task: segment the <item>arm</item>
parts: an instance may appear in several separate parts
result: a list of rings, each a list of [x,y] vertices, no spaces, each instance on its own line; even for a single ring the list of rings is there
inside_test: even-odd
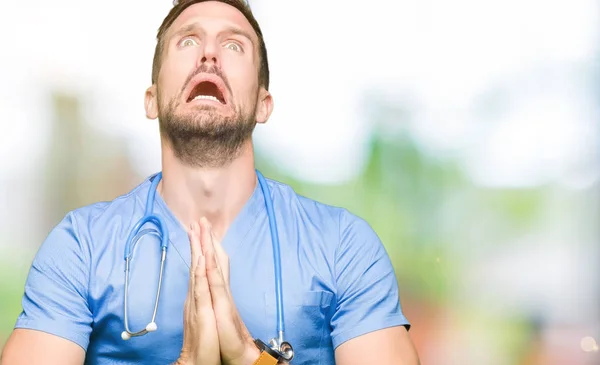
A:
[[[28,365],[32,364],[59,365],[83,365],[85,357],[85,351],[79,346],[72,342],[60,337],[43,332],[27,329],[15,329],[7,341],[0,359],[0,365]]]
[[[337,300],[336,308],[331,321],[332,329],[332,338],[335,349],[336,365],[380,364],[419,365],[418,356],[408,333],[410,325],[402,312],[400,304],[398,285],[394,269],[385,248],[376,234],[367,222],[345,211],[340,218],[340,242],[335,257],[335,264]]]
[[[0,365],[79,365],[83,364],[91,330],[92,315],[87,303],[89,271],[89,248],[81,241],[74,216],[69,213],[50,233],[39,249],[34,259],[25,285],[22,303],[23,310],[16,322],[15,329],[7,342],[0,360]]]
[[[409,336],[408,332],[404,326],[397,326],[372,332],[352,339],[339,346],[335,352],[336,365],[388,364],[401,365],[420,365],[417,353]]]

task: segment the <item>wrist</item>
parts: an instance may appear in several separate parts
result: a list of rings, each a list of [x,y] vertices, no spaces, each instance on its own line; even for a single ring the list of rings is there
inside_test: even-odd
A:
[[[246,345],[246,346],[242,354],[234,359],[222,359],[222,365],[253,365],[257,360],[260,356],[260,351],[256,345],[252,341]],[[189,363],[185,365],[190,365]]]
[[[243,365],[253,365],[260,356],[260,351],[257,346],[253,343],[251,343],[247,348],[244,356]]]
[[[180,356],[175,363],[171,364],[174,365],[192,365],[190,361],[188,360],[187,356],[181,355]]]

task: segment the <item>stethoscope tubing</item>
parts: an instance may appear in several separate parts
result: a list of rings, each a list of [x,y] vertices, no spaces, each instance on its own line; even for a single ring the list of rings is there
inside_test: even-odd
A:
[[[159,216],[153,214],[156,191],[159,183],[162,178],[162,172],[159,172],[153,180],[148,193],[144,216],[139,220],[129,234],[126,242],[124,251],[125,267],[125,290],[124,309],[125,331],[122,335],[123,339],[127,339],[134,336],[139,336],[147,333],[156,330],[156,325],[155,320],[162,283],[164,265],[169,241],[169,232],[163,219]],[[146,329],[136,332],[131,332],[128,325],[128,312],[127,308],[128,304],[129,274],[132,257],[133,240],[145,223],[152,223],[158,228],[158,232],[161,237],[161,263],[159,279],[152,320]],[[279,344],[280,346],[284,341],[284,318],[283,297],[280,242],[272,200],[271,194],[267,183],[263,175],[257,169],[256,171],[259,185],[263,194],[265,203],[271,236],[274,266],[277,319],[277,329]],[[152,327],[152,331],[147,329]]]
[[[270,227],[274,264],[275,285],[277,313],[277,331],[280,345],[283,341],[284,333],[284,319],[283,300],[282,277],[281,263],[280,244],[276,220],[272,203],[272,198],[267,183],[261,173],[257,170],[256,172],[263,195],[267,211],[267,214]]]

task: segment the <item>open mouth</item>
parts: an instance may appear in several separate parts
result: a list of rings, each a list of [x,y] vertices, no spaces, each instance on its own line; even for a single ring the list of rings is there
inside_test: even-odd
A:
[[[187,100],[188,103],[197,100],[210,100],[221,103],[221,104],[225,104],[225,99],[223,93],[219,87],[214,83],[210,81],[203,81],[194,86]]]

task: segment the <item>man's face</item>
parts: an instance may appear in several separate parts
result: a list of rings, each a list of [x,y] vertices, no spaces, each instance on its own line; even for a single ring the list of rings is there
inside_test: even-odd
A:
[[[159,116],[161,131],[170,144],[178,158],[194,166],[219,166],[234,158],[241,145],[250,138],[256,122],[265,122],[271,110],[271,98],[267,91],[258,85],[258,39],[252,27],[240,11],[229,5],[212,1],[191,5],[180,15],[165,34],[162,64],[156,84],[147,91],[146,106],[149,118]]]

